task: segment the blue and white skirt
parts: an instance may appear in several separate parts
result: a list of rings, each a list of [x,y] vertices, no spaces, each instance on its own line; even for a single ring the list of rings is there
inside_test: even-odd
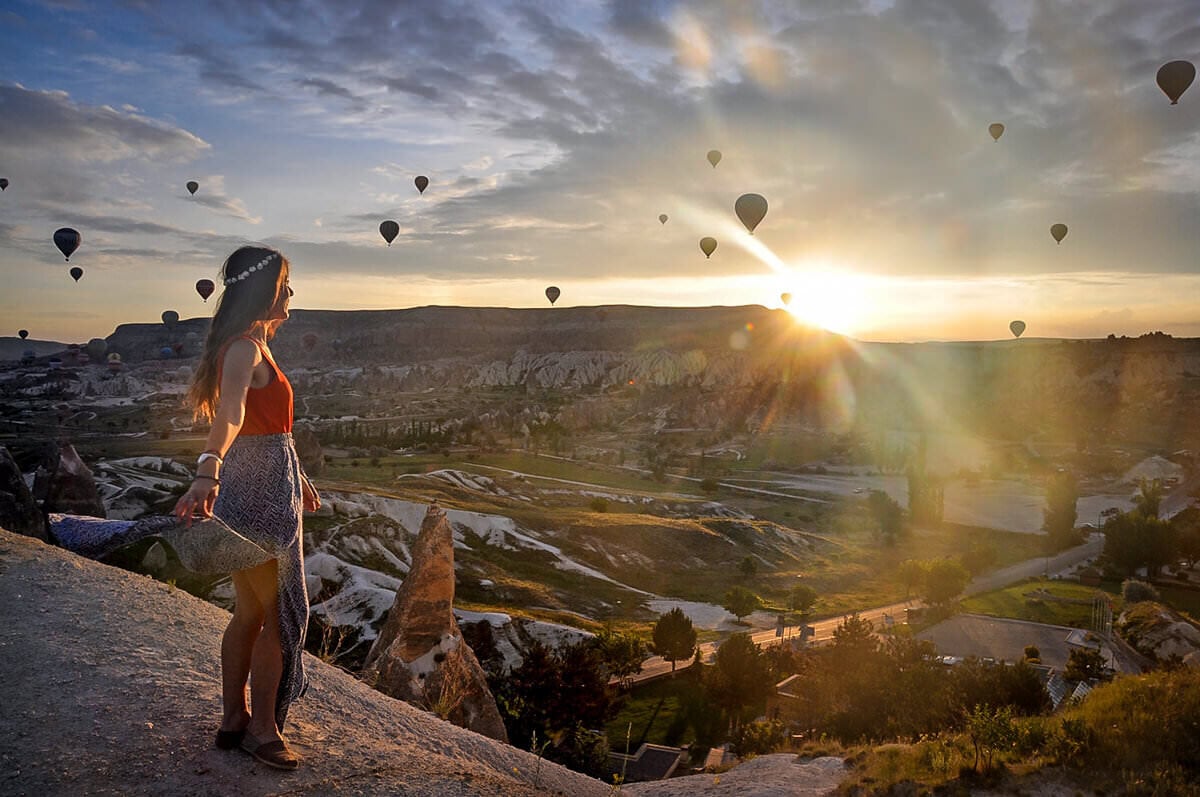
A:
[[[276,723],[282,731],[289,707],[307,688],[302,660],[308,621],[308,599],[303,567],[303,547],[301,469],[290,433],[238,437],[227,453],[221,471],[221,486],[211,519],[194,519],[190,528],[184,527],[172,516],[154,516],[131,522],[52,514],[50,518],[54,537],[68,550],[96,559],[121,547],[151,537],[161,538],[174,549],[184,567],[199,573],[227,573],[247,569],[275,558],[278,569],[278,609],[283,665],[276,705]]]

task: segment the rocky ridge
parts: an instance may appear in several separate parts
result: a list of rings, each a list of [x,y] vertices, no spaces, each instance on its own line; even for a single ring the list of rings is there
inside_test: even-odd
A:
[[[32,539],[0,529],[0,705],[0,734],[6,741],[0,752],[1,791],[12,794],[160,794],[220,795],[236,793],[463,795],[604,795],[609,786],[451,724],[377,692],[342,671],[305,654],[312,681],[308,694],[295,705],[286,735],[306,762],[297,773],[281,773],[259,766],[243,753],[217,751],[210,742],[220,713],[219,644],[228,615],[212,605],[155,580],[90,561]]]

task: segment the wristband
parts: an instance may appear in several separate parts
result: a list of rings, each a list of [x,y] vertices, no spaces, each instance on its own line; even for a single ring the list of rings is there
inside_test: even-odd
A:
[[[221,483],[220,478],[201,475],[197,475],[193,481],[201,479],[212,481],[214,485],[219,486]]]

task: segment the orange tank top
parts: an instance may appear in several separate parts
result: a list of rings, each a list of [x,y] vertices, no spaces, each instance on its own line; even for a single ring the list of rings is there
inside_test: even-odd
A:
[[[258,347],[264,359],[270,366],[274,375],[268,384],[260,388],[249,387],[247,394],[243,424],[239,432],[239,436],[248,436],[287,433],[292,431],[294,410],[293,406],[294,396],[290,383],[274,361],[269,351],[263,343],[251,337],[243,336]],[[224,352],[220,361],[223,368]]]

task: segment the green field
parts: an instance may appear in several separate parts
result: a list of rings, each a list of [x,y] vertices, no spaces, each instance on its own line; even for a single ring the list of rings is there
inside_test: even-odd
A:
[[[1038,579],[1020,583],[1006,588],[964,599],[960,605],[963,611],[985,615],[1058,625],[1077,627],[1089,627],[1091,615],[1091,599],[1098,594],[1105,594],[1114,600],[1114,616],[1120,613],[1121,603],[1119,582],[1105,582],[1100,589],[1069,582]],[[1045,599],[1033,593],[1045,592],[1056,598],[1087,602],[1083,603],[1068,603]]]

